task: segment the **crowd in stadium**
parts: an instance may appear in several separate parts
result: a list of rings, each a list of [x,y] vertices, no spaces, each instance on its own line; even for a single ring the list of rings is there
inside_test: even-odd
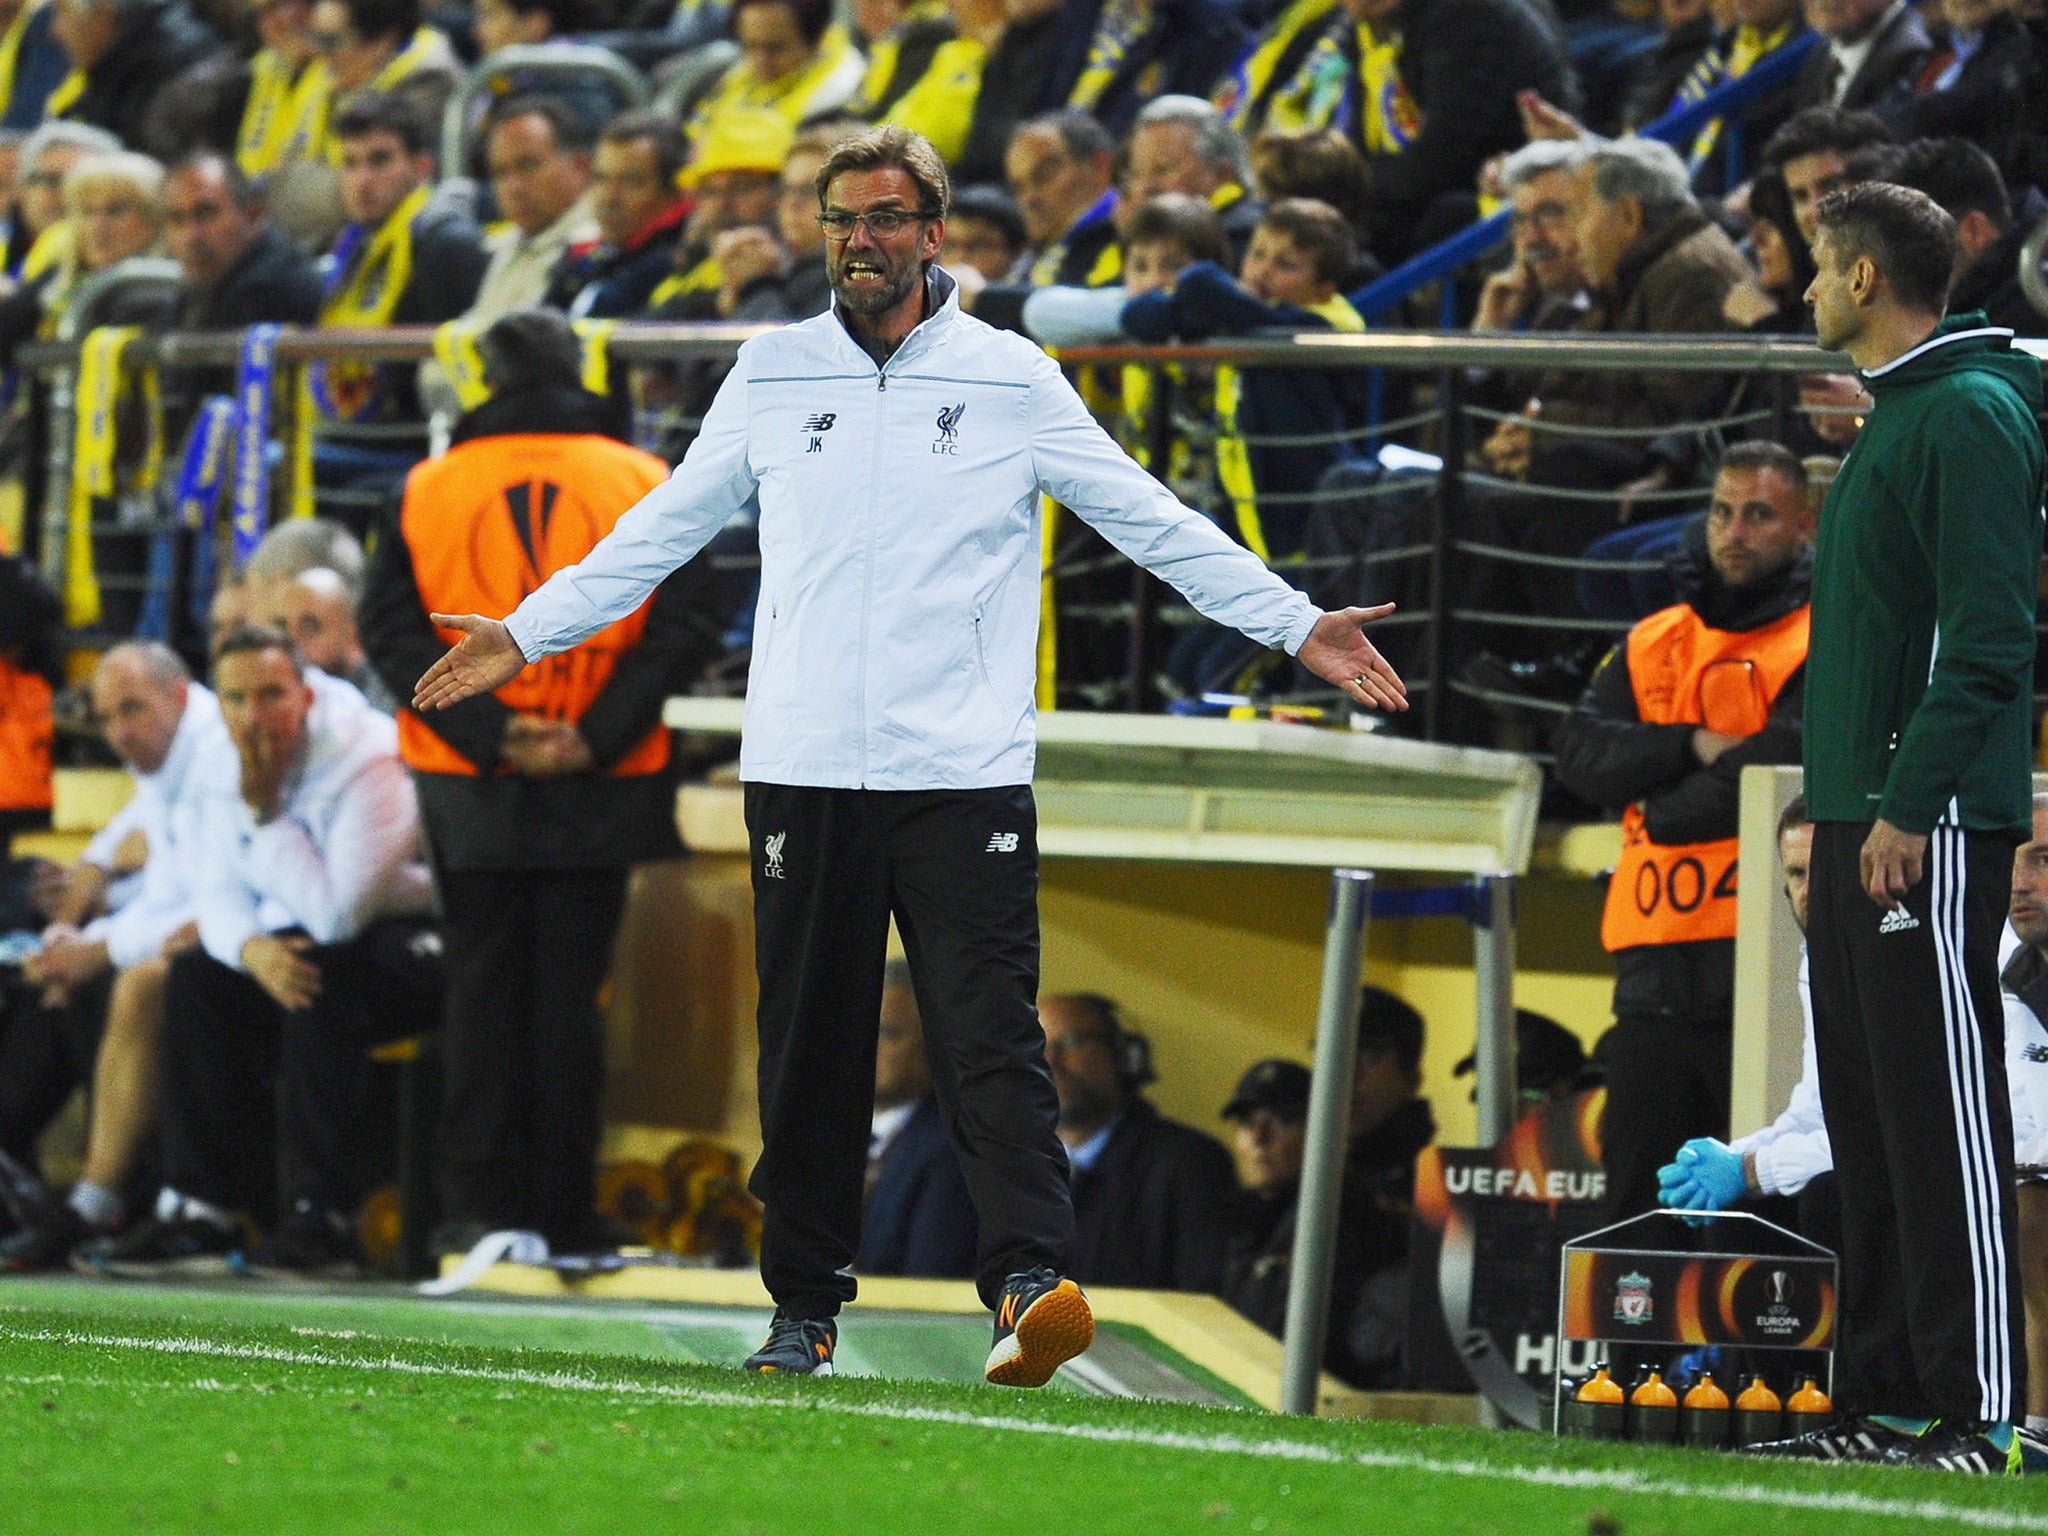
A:
[[[633,864],[674,850],[664,698],[742,669],[755,618],[745,562],[698,561],[524,704],[478,698],[428,722],[401,705],[448,639],[428,615],[518,603],[522,558],[545,575],[557,488],[619,487],[615,518],[682,456],[728,365],[710,354],[604,377],[603,321],[800,321],[830,300],[818,167],[867,124],[897,124],[928,136],[955,180],[941,261],[973,315],[1054,349],[1438,323],[1490,334],[1806,336],[1822,198],[1860,183],[1916,188],[1954,220],[1949,309],[2037,338],[2048,322],[2021,290],[2018,247],[2048,212],[2048,16],[2036,0],[741,0],[477,0],[0,0],[0,358],[57,335],[69,316],[176,331],[454,325],[426,363],[331,361],[312,374],[311,519],[282,520],[245,567],[216,575],[204,628],[137,637],[138,605],[108,587],[86,712],[138,792],[75,865],[13,864],[14,927],[44,935],[0,1015],[0,1134],[13,1220],[0,1264],[172,1273],[245,1250],[253,1267],[323,1273],[360,1262],[355,1211],[393,1157],[377,1051],[438,1030],[446,1078],[437,1167],[443,1253],[516,1226],[569,1253],[618,1241],[595,1207],[603,1038],[597,1003]],[[1755,1146],[1728,1154],[1734,886],[1644,913],[1640,879],[1732,864],[1740,769],[1799,760],[1811,546],[1821,499],[1871,403],[1856,375],[1802,375],[1790,410],[1767,375],[1472,368],[1462,539],[1550,562],[1456,561],[1459,602],[1498,616],[1451,637],[1446,733],[1554,751],[1553,806],[1630,816],[1602,938],[1618,959],[1613,1026],[1590,1063],[1550,1020],[1522,1020],[1523,1092],[1566,1095],[1605,1077],[1608,1202],[1618,1218],[1668,1199],[1681,1143],[1728,1198],[1797,1190]],[[1370,391],[1358,371],[1196,364],[1089,368],[1086,397],[1138,458],[1321,603],[1430,602],[1414,566],[1352,559],[1426,539],[1440,436],[1400,460],[1379,452],[1378,419],[1443,404],[1433,374]],[[1146,1045],[1103,996],[1040,1002],[1077,1206],[1076,1280],[1216,1293],[1275,1332],[1284,1314],[1309,1073],[1289,1061],[1251,1063],[1227,1107],[1236,1153],[1151,1108]],[[1436,1134],[1420,1085],[1423,1021],[1395,997],[1366,995],[1328,1364],[1356,1385],[1398,1385],[1414,1157]],[[885,987],[861,1273],[971,1275],[974,1210],[936,1117],[907,973]],[[0,567],[0,832],[47,824],[51,691],[64,683],[60,609],[15,552]],[[1298,692],[1284,658],[1192,621],[1161,650],[1156,696]],[[1084,630],[1089,602],[1131,588],[1125,569],[1074,577],[1060,625],[1062,702],[1126,706],[1123,631]],[[431,497],[461,498],[484,455],[529,467],[536,495],[478,564],[419,513]],[[1702,630],[1722,636],[1753,691],[1709,724],[1674,714],[1652,675]],[[1353,298],[1438,241],[1505,211],[1508,247],[1375,312]],[[92,1104],[85,1171],[63,1200],[37,1193],[36,1140],[78,1086]],[[236,370],[172,359],[161,370],[164,441],[183,445]],[[1634,134],[1783,56],[1799,67],[1672,142]],[[16,385],[0,461],[40,507],[47,427]],[[2048,1215],[2025,1206],[2026,1276],[2048,1316]],[[175,283],[94,288],[126,260],[171,260]],[[576,42],[607,47],[624,68],[566,68]],[[551,433],[577,444],[544,464],[518,457]],[[510,48],[526,50],[475,91],[464,78]]]

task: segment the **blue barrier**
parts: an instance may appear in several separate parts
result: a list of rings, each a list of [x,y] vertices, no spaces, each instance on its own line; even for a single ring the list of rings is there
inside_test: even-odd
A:
[[[1399,303],[1422,286],[1448,278],[1461,267],[1507,240],[1511,213],[1504,210],[1459,232],[1350,295],[1350,303],[1369,321]],[[1639,130],[1637,136],[1675,144],[1694,137],[1711,119],[1728,115],[1756,97],[1785,84],[1795,76],[1809,50],[1820,43],[1819,35],[1810,31],[1789,41],[1757,62],[1748,72],[1690,105],[1672,111]]]

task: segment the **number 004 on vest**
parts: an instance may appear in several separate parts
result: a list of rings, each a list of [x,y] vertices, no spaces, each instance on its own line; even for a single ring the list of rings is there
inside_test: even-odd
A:
[[[1644,618],[1630,633],[1626,655],[1639,717],[1644,723],[1689,725],[1728,735],[1751,736],[1765,727],[1778,694],[1806,659],[1811,609],[1804,606],[1765,626],[1744,632],[1709,628],[1690,605],[1681,604]],[[1603,914],[1602,943],[1610,952],[1637,946],[1733,938],[1736,926],[1738,837],[1667,846],[1651,842],[1640,805],[1630,805],[1623,817],[1623,850],[1611,880]]]

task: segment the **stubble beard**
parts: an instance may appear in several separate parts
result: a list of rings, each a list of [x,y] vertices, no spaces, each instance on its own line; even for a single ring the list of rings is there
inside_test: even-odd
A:
[[[875,319],[896,309],[912,294],[921,275],[920,265],[912,261],[901,265],[887,264],[887,282],[873,290],[849,290],[844,279],[845,257],[832,270],[832,288],[839,305],[850,313],[864,319]]]

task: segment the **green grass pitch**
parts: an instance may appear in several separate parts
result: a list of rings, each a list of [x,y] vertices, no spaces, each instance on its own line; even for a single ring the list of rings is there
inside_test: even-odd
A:
[[[2048,1487],[1904,1471],[1764,1465],[1727,1457],[1483,1432],[1292,1420],[1254,1412],[846,1377],[818,1382],[766,1379],[606,1347],[520,1348],[515,1318],[492,1346],[406,1336],[437,1331],[434,1308],[401,1301],[358,1308],[360,1327],[310,1327],[200,1292],[14,1285],[0,1290],[0,1533],[425,1531],[437,1536],[537,1532],[898,1533],[921,1536],[1118,1532],[1573,1533],[2048,1532]]]

